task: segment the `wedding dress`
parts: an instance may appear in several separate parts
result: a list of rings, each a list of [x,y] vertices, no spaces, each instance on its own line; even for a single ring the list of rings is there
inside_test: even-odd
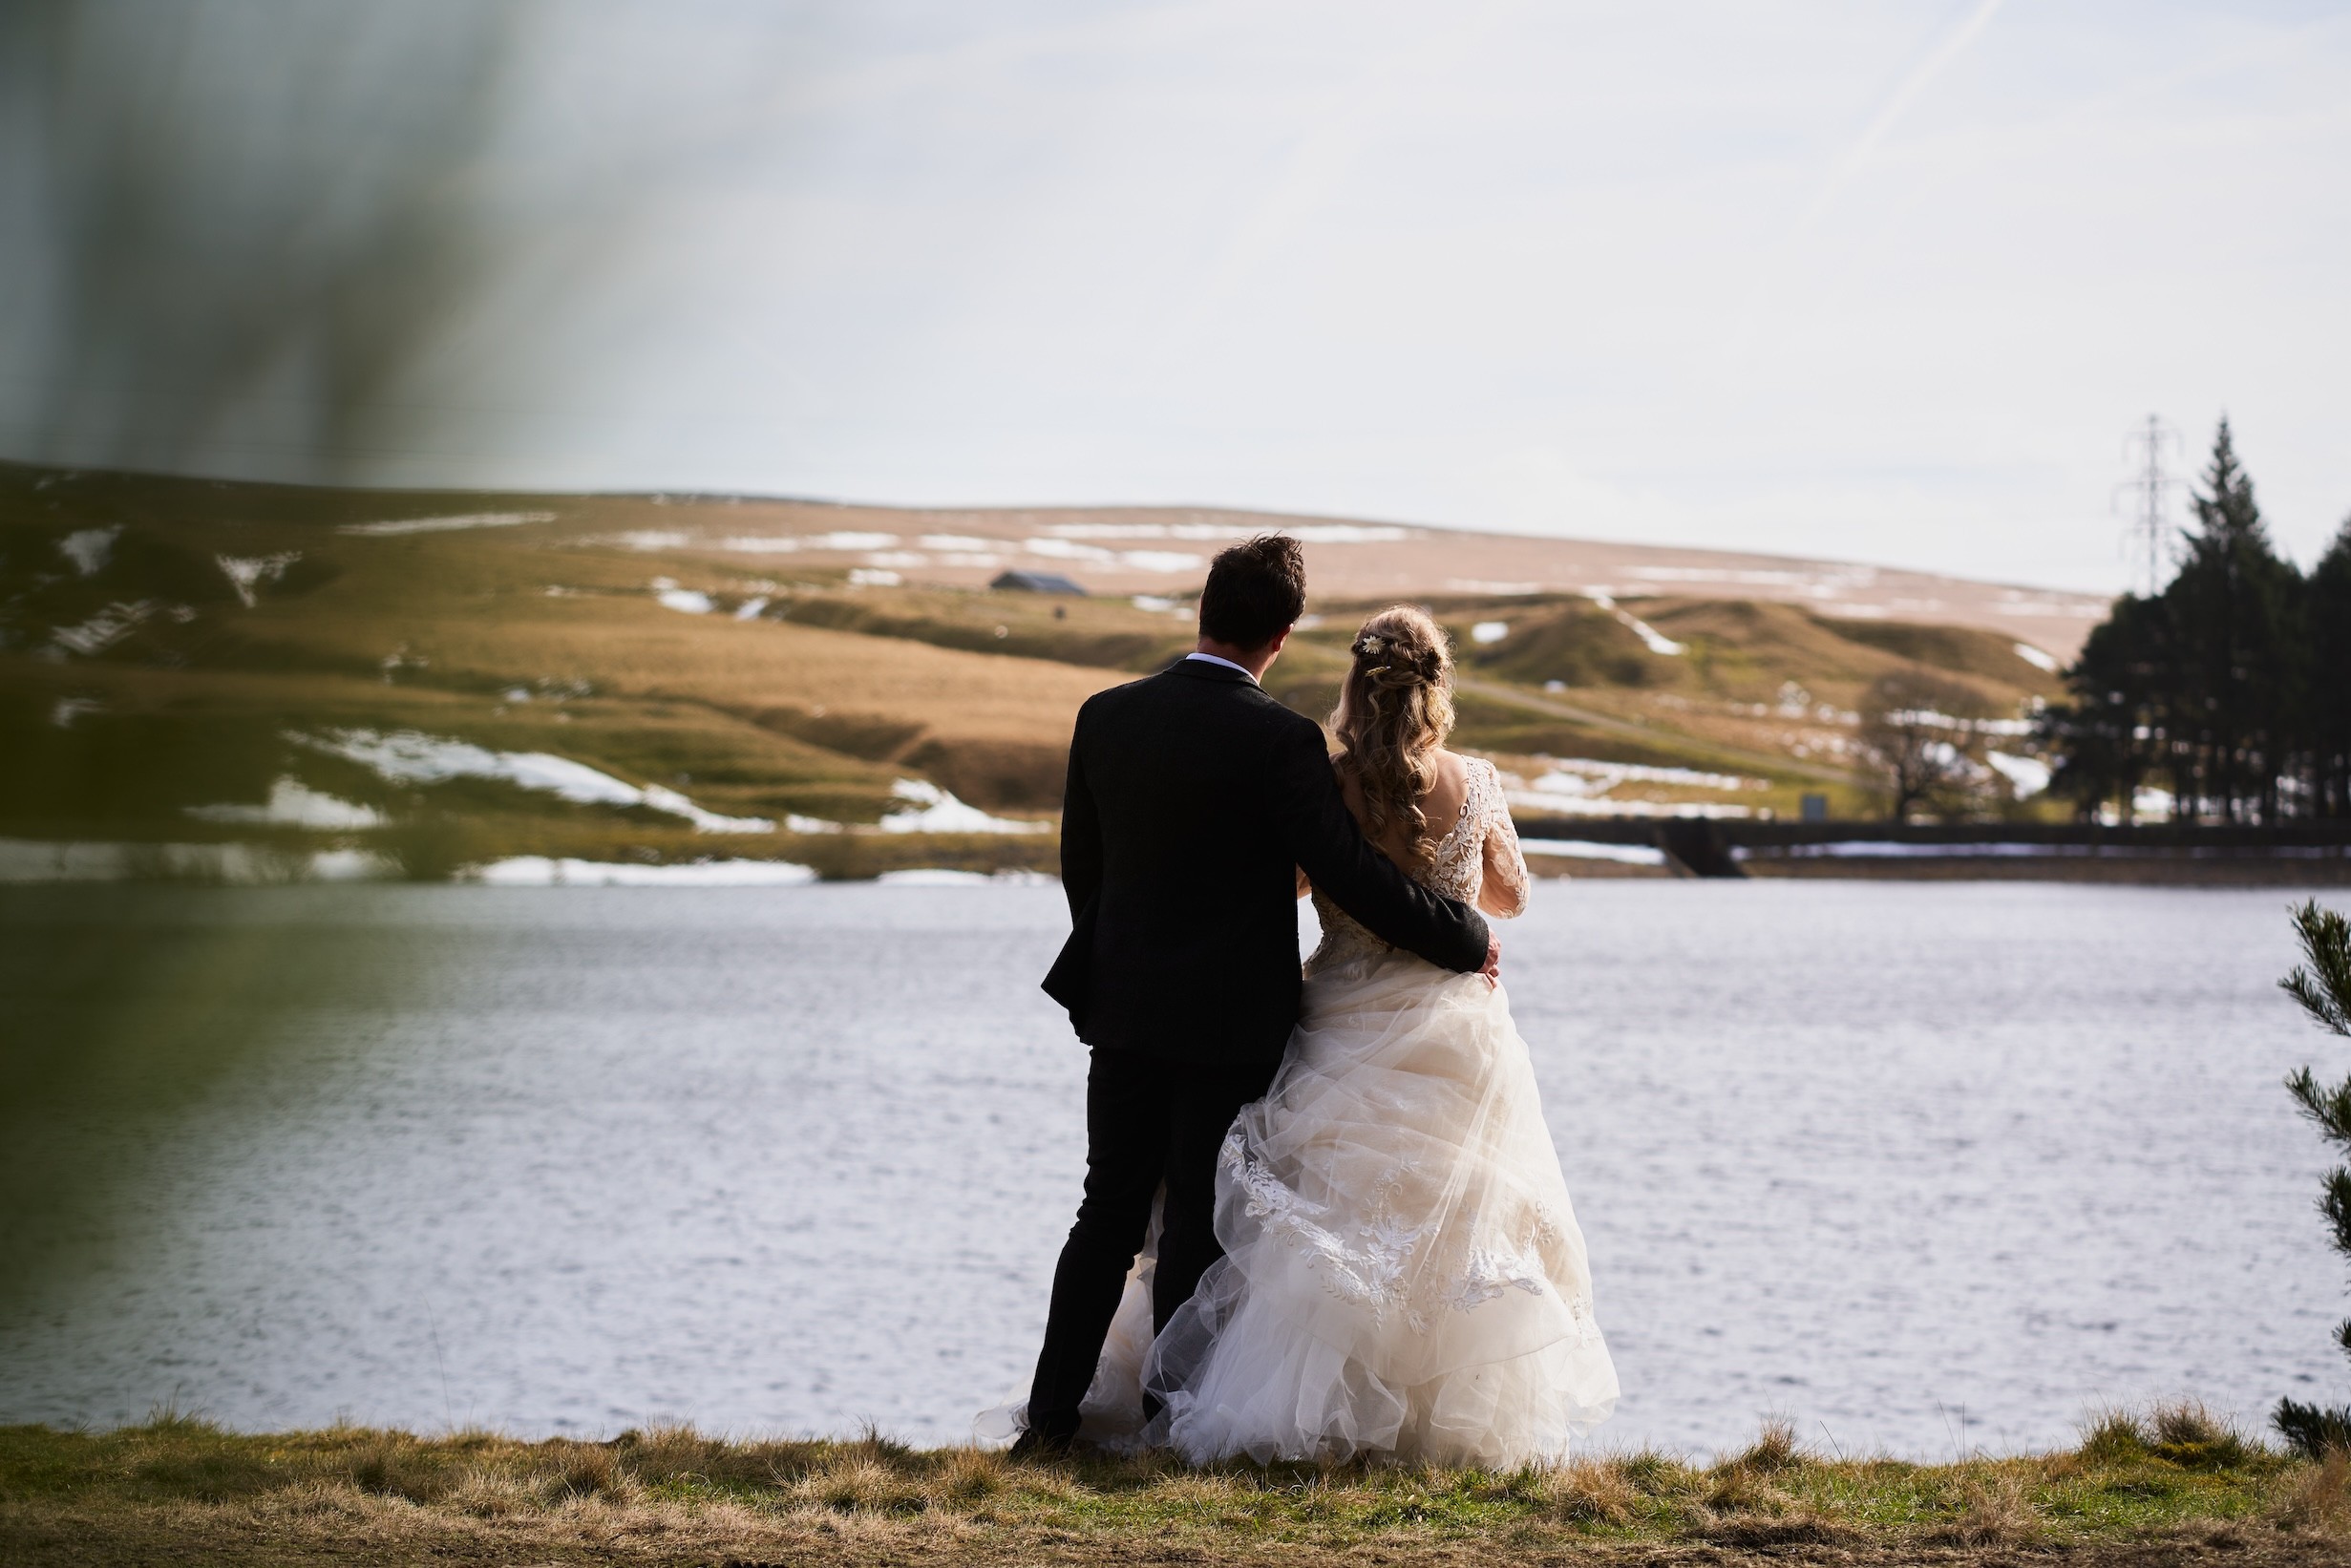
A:
[[[1132,1278],[1086,1406],[1086,1435],[1114,1447],[1164,1444],[1196,1463],[1244,1453],[1257,1461],[1369,1458],[1500,1468],[1564,1458],[1571,1442],[1612,1413],[1619,1384],[1594,1313],[1585,1247],[1540,1107],[1527,1049],[1512,1023],[1506,993],[1478,975],[1454,975],[1387,944],[1317,893],[1324,938],[1306,964],[1303,1013],[1268,1095],[1243,1110],[1220,1151],[1215,1227],[1226,1253],[1154,1343],[1151,1336],[1148,1248]],[[1467,800],[1420,878],[1431,889],[1469,902],[1477,900],[1490,856],[1510,887],[1526,887],[1524,864],[1492,764],[1471,760]],[[1142,1388],[1162,1398],[1165,1409],[1144,1425]]]

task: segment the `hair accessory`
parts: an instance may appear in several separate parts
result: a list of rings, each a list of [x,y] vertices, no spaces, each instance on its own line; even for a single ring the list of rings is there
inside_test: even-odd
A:
[[[1375,633],[1361,634],[1350,646],[1367,675],[1387,677],[1389,686],[1434,685],[1441,675],[1443,659],[1442,649],[1413,650],[1398,639]]]

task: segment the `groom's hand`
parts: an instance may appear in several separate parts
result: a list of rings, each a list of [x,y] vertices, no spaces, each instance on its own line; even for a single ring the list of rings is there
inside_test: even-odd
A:
[[[1488,980],[1491,989],[1498,985],[1499,958],[1500,946],[1498,937],[1490,932],[1489,944],[1484,964],[1477,972]]]

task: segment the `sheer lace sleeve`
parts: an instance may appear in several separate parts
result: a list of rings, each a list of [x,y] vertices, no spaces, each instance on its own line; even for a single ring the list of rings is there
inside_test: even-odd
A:
[[[1529,903],[1530,878],[1493,763],[1479,758],[1471,763],[1471,788],[1476,797],[1472,806],[1483,826],[1483,879],[1477,902],[1482,911],[1507,919],[1523,914]]]

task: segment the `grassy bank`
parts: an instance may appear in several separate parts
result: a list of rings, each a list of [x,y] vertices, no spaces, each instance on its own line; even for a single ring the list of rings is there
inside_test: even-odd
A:
[[[1237,1465],[1202,1473],[1155,1459],[1026,1466],[976,1450],[914,1451],[887,1442],[720,1441],[682,1429],[625,1433],[612,1441],[526,1443],[477,1432],[434,1439],[354,1428],[247,1436],[177,1417],[102,1435],[28,1427],[0,1430],[0,1560],[15,1563],[762,1562],[1261,1562],[1715,1561],[1766,1557],[1849,1561],[2321,1562],[2351,1557],[2351,1461],[2295,1461],[2252,1444],[2191,1409],[2104,1419],[2072,1452],[1929,1465],[1810,1453],[1769,1428],[1746,1453],[1705,1468],[1654,1453],[1592,1458],[1566,1469],[1511,1473]]]

